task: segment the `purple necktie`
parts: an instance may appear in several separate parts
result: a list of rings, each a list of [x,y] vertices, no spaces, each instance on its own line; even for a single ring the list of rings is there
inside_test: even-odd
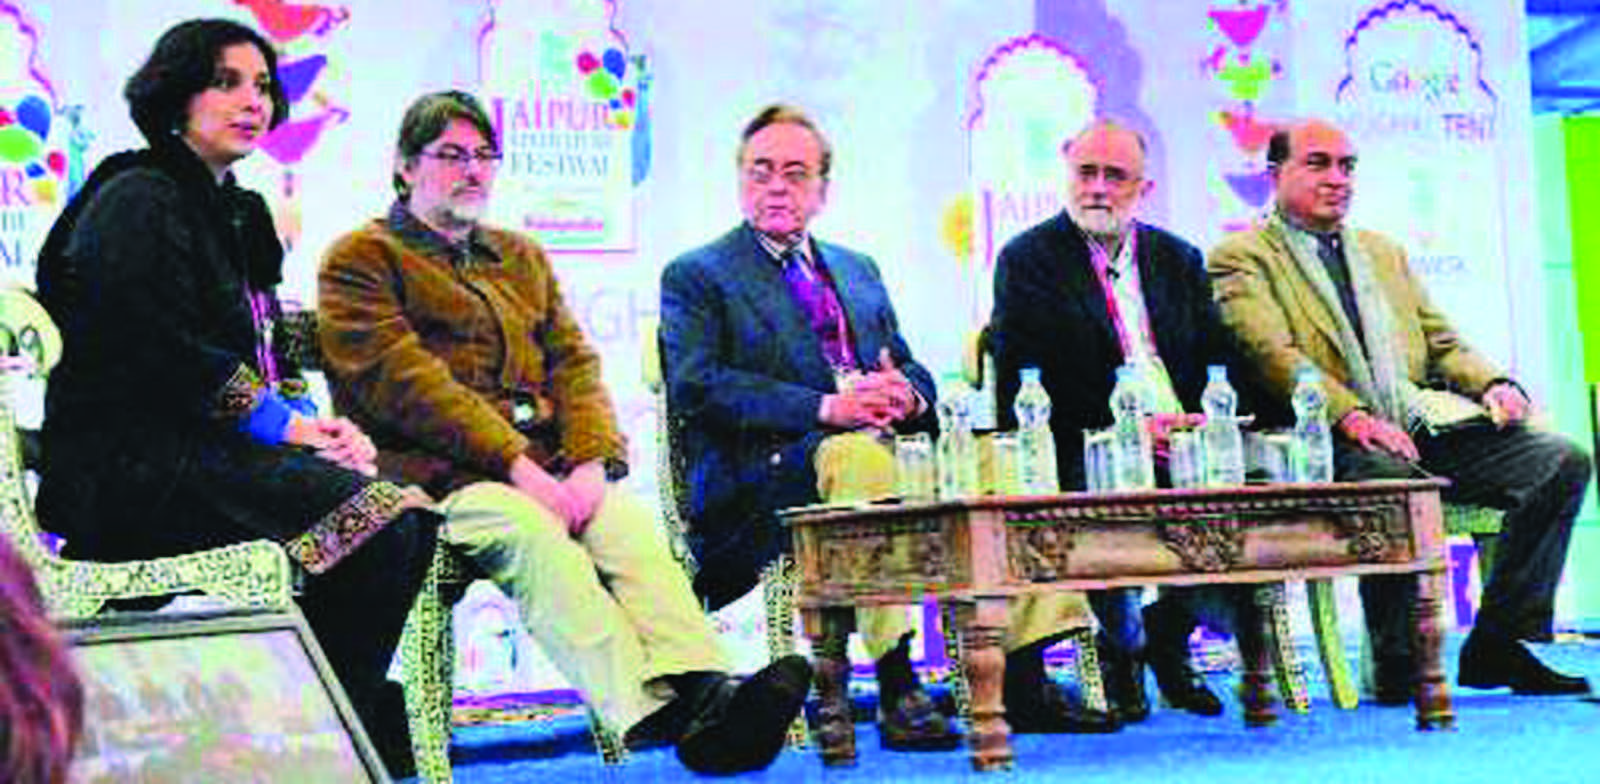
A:
[[[850,343],[847,324],[837,295],[820,264],[814,264],[796,248],[790,248],[781,255],[784,277],[792,296],[805,314],[811,328],[818,338],[825,358],[831,367],[854,369],[856,365]]]

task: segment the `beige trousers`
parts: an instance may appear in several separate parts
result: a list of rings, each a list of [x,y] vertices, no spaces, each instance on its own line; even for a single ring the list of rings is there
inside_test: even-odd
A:
[[[895,488],[893,455],[889,447],[874,435],[853,432],[827,437],[818,445],[813,461],[818,480],[818,493],[825,502],[840,502],[871,499],[891,495]],[[1066,631],[1091,626],[1091,614],[1085,595],[1079,592],[1028,595],[1010,604],[1004,646],[1009,652]],[[868,653],[875,659],[888,652],[912,626],[905,606],[857,609],[857,625]]]
[[[559,671],[580,691],[610,729],[622,732],[670,700],[673,692],[659,677],[693,671],[726,671],[729,667],[709,621],[696,601],[684,571],[671,556],[654,513],[637,499],[612,484],[583,536],[572,538],[558,516],[508,485],[486,481],[457,490],[441,504],[446,517],[441,539],[465,553],[520,607],[524,625]]]

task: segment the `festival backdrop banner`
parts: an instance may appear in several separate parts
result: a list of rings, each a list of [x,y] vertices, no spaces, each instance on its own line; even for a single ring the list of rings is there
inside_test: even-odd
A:
[[[84,152],[89,132],[81,126],[82,107],[58,92],[47,66],[40,57],[41,35],[25,2],[0,0],[0,283],[32,287],[37,253],[53,220],[84,178]]]
[[[975,227],[971,252],[975,254],[968,277],[972,325],[985,323],[989,319],[995,259],[1007,240],[1063,209],[1064,173],[1061,144],[1095,118],[1100,90],[1083,61],[1061,43],[1037,34],[1004,41],[977,67],[973,80],[970,113],[967,120],[972,217]]]
[[[1307,3],[1297,41],[1310,66],[1300,77],[1306,113],[1327,115],[1348,131],[1359,157],[1351,219],[1355,225],[1381,231],[1400,243],[1433,300],[1483,353],[1514,368],[1523,361],[1515,329],[1516,303],[1509,286],[1509,222],[1527,208],[1528,184],[1507,185],[1513,162],[1528,157],[1525,119],[1518,126],[1519,139],[1507,135],[1506,97],[1518,62],[1500,54],[1506,44],[1489,29],[1505,21],[1462,3],[1393,0],[1329,9]],[[1530,232],[1519,251],[1534,256],[1536,239]],[[1515,200],[1507,187],[1523,192]]]
[[[633,188],[633,136],[639,109],[639,62],[630,57],[627,41],[615,26],[616,4],[607,0],[492,0],[479,35],[480,89],[499,131],[504,155],[491,214],[502,225],[536,234],[547,248],[557,251],[631,251],[636,245]]]

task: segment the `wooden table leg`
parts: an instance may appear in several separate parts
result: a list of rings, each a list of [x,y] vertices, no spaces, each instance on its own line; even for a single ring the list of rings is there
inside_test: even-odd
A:
[[[962,616],[963,664],[970,691],[971,726],[968,731],[972,766],[977,771],[1008,770],[1014,762],[1014,753],[1009,740],[1009,727],[1004,718],[1002,695],[1005,661],[1001,640],[1006,616],[1007,600],[1003,598],[982,598],[958,605],[958,613]]]
[[[1416,706],[1416,725],[1418,730],[1449,729],[1454,726],[1454,717],[1449,690],[1445,680],[1441,659],[1441,607],[1446,588],[1445,577],[1442,569],[1419,574],[1413,617],[1414,623],[1413,649],[1418,676]]]
[[[849,634],[854,628],[854,610],[848,607],[803,608],[802,613],[804,627],[812,645],[815,686],[819,700],[818,719],[816,733],[824,766],[851,766],[856,762],[855,727],[852,707],[848,692],[851,669],[847,653]]]
[[[1273,708],[1272,671],[1271,654],[1268,645],[1270,635],[1267,626],[1270,616],[1253,605],[1242,620],[1235,636],[1242,660],[1241,697],[1246,727],[1266,727],[1276,722],[1277,717]]]

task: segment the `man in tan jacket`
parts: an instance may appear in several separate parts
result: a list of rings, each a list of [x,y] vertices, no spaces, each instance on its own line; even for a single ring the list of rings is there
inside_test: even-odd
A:
[[[1520,641],[1549,639],[1553,603],[1571,533],[1591,472],[1591,458],[1566,439],[1527,426],[1531,403],[1519,385],[1466,345],[1441,312],[1435,309],[1407,264],[1404,251],[1388,237],[1346,225],[1356,159],[1349,137],[1326,122],[1306,121],[1273,134],[1267,162],[1275,185],[1276,209],[1261,227],[1224,238],[1207,262],[1224,320],[1281,401],[1289,402],[1298,368],[1307,362],[1320,371],[1333,430],[1335,479],[1350,480],[1438,475],[1453,479],[1447,499],[1506,510],[1499,556],[1485,587],[1477,621],[1461,652],[1458,684],[1476,688],[1511,687],[1517,694],[1564,694],[1588,692],[1587,680],[1547,669]],[[1409,703],[1416,674],[1407,620],[1417,586],[1411,576],[1365,577],[1360,588],[1375,653],[1377,700],[1385,705]],[[1444,423],[1429,414],[1432,384],[1481,404],[1482,415]]]
[[[494,128],[479,102],[453,91],[423,96],[406,112],[399,134],[393,180],[399,198],[388,213],[338,240],[327,253],[319,276],[320,335],[326,373],[338,407],[367,430],[379,450],[379,470],[424,488],[442,500],[441,542],[461,549],[518,604],[529,631],[607,723],[634,744],[675,742],[680,760],[699,773],[733,773],[766,767],[775,757],[809,687],[810,667],[800,656],[779,660],[736,687],[730,679],[712,627],[694,598],[685,574],[670,555],[652,510],[610,482],[626,474],[626,448],[601,378],[600,361],[564,303],[544,252],[528,237],[479,224],[501,154]]]

